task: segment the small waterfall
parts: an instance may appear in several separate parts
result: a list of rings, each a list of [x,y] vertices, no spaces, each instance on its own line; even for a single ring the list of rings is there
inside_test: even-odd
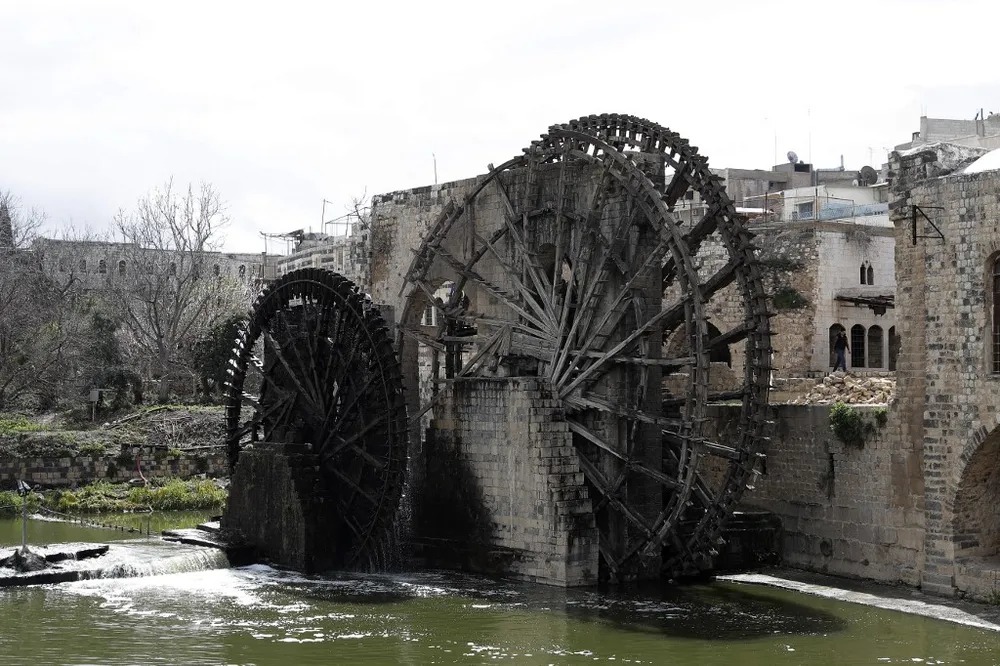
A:
[[[199,571],[223,568],[228,568],[230,564],[224,550],[211,548],[191,547],[176,555],[152,557],[143,556],[129,557],[100,570],[100,578],[108,578],[141,577]]]

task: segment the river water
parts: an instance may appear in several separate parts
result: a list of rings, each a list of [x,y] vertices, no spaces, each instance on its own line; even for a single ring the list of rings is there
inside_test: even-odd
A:
[[[129,572],[143,576],[0,590],[0,664],[240,664],[292,666],[302,664],[573,664],[612,663],[635,664],[1000,664],[1000,631],[757,585],[726,582],[683,588],[651,586],[629,591],[564,590],[444,572],[309,576],[259,566],[225,569],[213,553],[127,534],[32,522],[32,542],[103,541],[116,534],[109,556],[138,563]],[[16,521],[0,521],[0,544],[18,543],[21,531]]]

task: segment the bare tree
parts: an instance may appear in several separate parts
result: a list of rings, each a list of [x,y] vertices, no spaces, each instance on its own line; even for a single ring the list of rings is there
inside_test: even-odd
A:
[[[46,273],[44,252],[38,242],[37,233],[46,216],[36,209],[23,210],[18,199],[8,192],[0,192],[0,408],[7,407],[23,398],[55,398],[79,345],[78,326],[80,319],[76,306],[77,284],[72,279],[61,283]]]
[[[139,200],[134,211],[119,211],[114,220],[122,241],[119,251],[119,265],[110,269],[108,292],[121,320],[127,349],[141,368],[160,380],[159,399],[166,399],[172,378],[193,377],[191,358],[195,341],[206,331],[236,313],[245,310],[249,299],[248,285],[245,280],[215,274],[206,270],[212,263],[211,253],[219,248],[221,230],[229,223],[221,197],[210,184],[202,184],[197,192],[191,186],[178,195],[171,180],[162,188]]]

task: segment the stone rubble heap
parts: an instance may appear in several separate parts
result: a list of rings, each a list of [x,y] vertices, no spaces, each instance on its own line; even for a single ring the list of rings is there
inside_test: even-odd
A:
[[[840,402],[847,404],[888,404],[893,398],[896,380],[892,377],[868,377],[854,376],[838,371],[819,380],[817,384],[805,394],[790,400],[790,404],[829,404]]]

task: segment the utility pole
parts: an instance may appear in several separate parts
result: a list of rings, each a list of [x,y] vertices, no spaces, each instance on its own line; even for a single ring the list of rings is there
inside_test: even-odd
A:
[[[20,479],[17,484],[18,491],[22,498],[22,539],[21,552],[24,553],[27,551],[27,526],[28,516],[27,512],[28,498],[31,488],[27,483]]]

